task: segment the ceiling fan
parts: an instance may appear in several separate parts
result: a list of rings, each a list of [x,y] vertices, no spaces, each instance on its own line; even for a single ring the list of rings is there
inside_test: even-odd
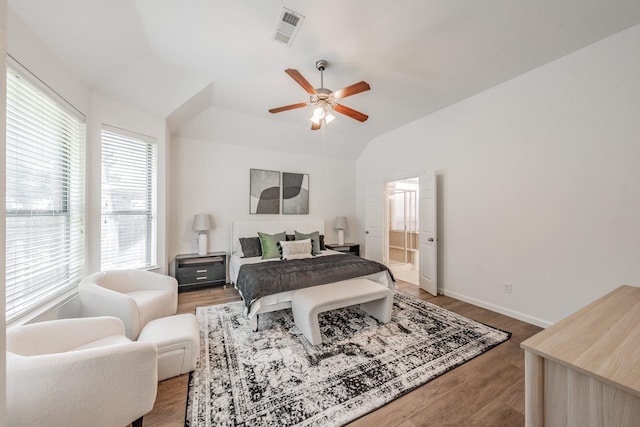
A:
[[[301,108],[311,105],[315,106],[313,114],[311,118],[312,124],[311,129],[316,130],[320,129],[323,122],[328,123],[332,121],[335,117],[331,112],[332,110],[362,122],[368,119],[367,115],[338,103],[339,100],[358,93],[370,90],[370,85],[364,81],[359,82],[343,88],[335,92],[323,87],[323,72],[327,67],[329,63],[325,60],[318,60],[315,65],[317,69],[321,72],[321,88],[315,88],[303,77],[301,73],[294,69],[286,69],[285,72],[292,78],[306,91],[310,94],[310,101],[270,109],[269,113],[277,113],[294,109]]]

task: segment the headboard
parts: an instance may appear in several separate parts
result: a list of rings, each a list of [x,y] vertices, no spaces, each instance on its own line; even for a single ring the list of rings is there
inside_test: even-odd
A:
[[[320,234],[324,234],[324,221],[320,220],[288,220],[268,221],[264,221],[236,221],[232,222],[231,231],[231,244],[232,254],[240,251],[240,247],[239,238],[244,237],[257,237],[259,232],[274,234],[284,231],[288,234],[292,234],[296,231],[303,233],[310,233],[318,230]]]

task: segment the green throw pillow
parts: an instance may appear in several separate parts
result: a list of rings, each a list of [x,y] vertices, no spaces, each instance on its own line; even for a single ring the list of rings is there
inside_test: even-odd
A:
[[[258,232],[262,251],[262,259],[280,258],[280,254],[279,249],[277,243],[286,239],[285,232],[279,233],[272,235],[264,233]]]
[[[317,231],[307,234],[301,233],[295,230],[295,241],[299,240],[312,239],[312,254],[315,255],[321,254],[320,239],[319,232]]]

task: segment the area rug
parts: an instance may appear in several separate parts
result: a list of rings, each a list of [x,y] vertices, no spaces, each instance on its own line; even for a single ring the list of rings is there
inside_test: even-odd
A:
[[[198,365],[190,377],[185,426],[340,426],[361,417],[509,339],[510,333],[485,325],[401,292],[395,292],[392,321],[384,325],[358,308],[345,308],[322,313],[319,318],[324,343],[312,346],[297,328],[289,309],[260,315],[258,332],[251,331],[241,302],[198,308],[196,313],[201,327],[201,352]]]

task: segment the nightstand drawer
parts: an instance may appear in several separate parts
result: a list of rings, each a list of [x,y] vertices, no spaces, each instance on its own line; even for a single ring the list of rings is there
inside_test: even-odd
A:
[[[218,280],[225,277],[225,263],[220,263],[218,264],[194,265],[186,267],[179,267],[177,273],[177,278],[180,283],[191,283],[204,282]]]

